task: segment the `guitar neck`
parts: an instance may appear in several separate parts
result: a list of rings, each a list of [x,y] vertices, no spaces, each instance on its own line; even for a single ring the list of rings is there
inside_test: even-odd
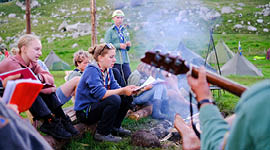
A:
[[[235,95],[240,97],[242,94],[247,88],[248,87],[239,84],[235,82],[218,75],[207,71],[206,76],[208,84],[209,83],[217,86]],[[198,68],[193,67],[192,70],[192,76],[196,78],[198,78]]]

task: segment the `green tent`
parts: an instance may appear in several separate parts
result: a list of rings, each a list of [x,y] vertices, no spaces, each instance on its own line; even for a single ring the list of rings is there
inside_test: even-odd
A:
[[[48,70],[69,70],[72,68],[69,65],[58,57],[53,50],[49,53],[49,54],[44,61],[45,65],[50,69]]]
[[[225,64],[222,66],[221,70],[221,74],[225,76],[228,75],[232,75],[249,76],[263,76],[263,75],[259,69],[258,69],[242,55],[241,56],[238,52],[237,54]]]
[[[220,39],[218,43],[215,48],[216,48],[217,55],[219,63],[225,63],[229,61],[234,55],[234,54],[228,47],[222,39]],[[217,63],[216,56],[214,51],[212,51],[209,55],[207,59],[207,62],[210,63]]]

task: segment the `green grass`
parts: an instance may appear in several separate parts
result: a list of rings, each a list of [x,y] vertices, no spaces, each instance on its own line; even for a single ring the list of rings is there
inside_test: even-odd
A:
[[[240,2],[245,4],[242,10],[235,9],[235,14],[223,14],[222,18],[212,21],[220,24],[220,27],[214,29],[214,35],[215,45],[221,37],[231,50],[236,52],[238,48],[238,41],[240,41],[243,51],[243,55],[257,67],[262,70],[264,77],[230,76],[228,78],[241,84],[248,86],[250,86],[259,81],[266,79],[270,79],[270,61],[266,60],[253,60],[253,56],[265,56],[265,52],[270,46],[270,34],[261,31],[265,28],[270,29],[270,16],[265,17],[263,16],[254,17],[256,11],[262,11],[255,6],[269,3],[269,0],[225,0],[202,0],[206,5],[219,11],[220,11],[223,6],[236,6]],[[73,24],[79,22],[83,23],[87,22],[90,23],[90,12],[81,12],[80,9],[90,6],[90,0],[56,0],[55,2],[51,2],[51,0],[37,0],[41,3],[41,7],[32,9],[32,17],[40,14],[37,20],[39,21],[37,26],[32,25],[32,32],[33,32],[41,37],[43,49],[42,61],[49,54],[50,50],[54,50],[58,56],[72,66],[72,56],[74,52],[80,49],[87,50],[91,45],[91,35],[84,36],[74,39],[69,37],[62,39],[57,38],[53,43],[48,43],[47,38],[54,34],[70,34],[57,31],[58,27],[64,20],[69,21],[68,24]],[[0,36],[4,39],[22,34],[25,27],[25,21],[23,18],[25,12],[15,5],[15,1],[5,3],[0,3],[0,10],[6,14],[0,17]],[[98,150],[105,149],[110,149],[114,150],[121,149],[142,149],[142,148],[130,146],[130,138],[126,138],[123,142],[116,144],[95,142],[89,132],[87,133],[83,139],[73,141],[64,148],[66,149],[94,149]],[[99,19],[97,28],[98,32],[98,41],[103,38],[106,30],[110,25],[111,20],[110,15],[112,8],[106,4],[107,0],[97,0],[97,8],[102,9],[96,13]],[[147,39],[138,39],[134,36],[136,31],[129,29],[133,46],[129,53],[131,60],[131,69],[134,70],[140,62],[139,58],[150,45],[142,45],[142,40],[149,40]],[[218,94],[216,91],[214,95],[220,109],[225,115],[232,114],[239,98],[227,92],[223,93],[218,98]],[[152,121],[149,117],[136,122],[128,119],[124,119],[123,126],[133,131],[144,128],[148,123]],[[242,20],[246,26],[248,21],[254,26],[255,24],[258,30],[259,31],[253,32],[243,29],[237,30],[232,28],[236,24],[240,24]],[[58,87],[64,83],[65,71],[52,71],[55,81],[56,86]],[[59,13],[59,8],[72,10],[77,10],[77,13],[63,19],[66,13]],[[15,13],[20,18],[6,18],[11,13]],[[264,24],[256,24],[257,18],[261,18],[264,20]],[[56,18],[50,17],[52,13],[59,14],[60,18]],[[63,106],[66,107],[73,105],[71,101]],[[79,46],[75,48],[71,47],[76,42]],[[188,47],[191,48],[195,46],[191,43]],[[204,57],[206,50],[201,50]],[[193,40],[190,36],[188,43]],[[7,23],[1,23],[2,21],[7,20]],[[156,44],[149,41],[147,42],[150,44]],[[240,12],[244,16],[239,17]],[[54,21],[51,23],[47,22],[50,20]],[[175,41],[173,37],[169,40]],[[45,1],[48,5],[43,5]],[[231,23],[227,22],[232,19]],[[140,23],[142,20],[138,20]],[[8,44],[12,43],[4,43]]]

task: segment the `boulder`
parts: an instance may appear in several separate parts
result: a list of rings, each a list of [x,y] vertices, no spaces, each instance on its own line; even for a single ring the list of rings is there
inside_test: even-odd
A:
[[[269,32],[269,29],[265,28],[264,27],[263,32]]]
[[[232,8],[228,6],[224,6],[223,8],[222,6],[221,13],[223,14],[227,14],[236,12],[232,9]]]
[[[246,28],[250,31],[257,31],[257,28],[253,26],[249,26]]]
[[[15,18],[16,16],[16,14],[12,13],[8,15],[8,18]]]
[[[257,19],[258,24],[259,23],[263,23],[263,19]]]
[[[244,26],[240,24],[236,24],[235,26],[234,24],[234,29],[240,29],[244,27]]]

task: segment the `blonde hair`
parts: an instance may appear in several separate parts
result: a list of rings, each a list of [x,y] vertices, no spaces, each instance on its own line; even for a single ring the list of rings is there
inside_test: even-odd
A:
[[[88,50],[88,52],[92,55],[93,59],[96,59],[94,60],[98,61],[98,56],[101,56],[99,55],[103,56],[108,53],[109,50],[116,50],[114,46],[110,43],[102,43],[104,44],[95,45],[94,47],[90,47]]]
[[[18,42],[18,45],[19,53],[21,53],[21,49],[23,46],[27,46],[31,41],[36,40],[40,40],[38,36],[30,34],[26,34],[22,36],[21,36]]]
[[[15,54],[19,53],[19,49],[15,47],[14,47],[10,50],[12,54],[13,55],[17,55]]]
[[[76,52],[75,52],[73,56],[73,61],[75,66],[78,67],[78,63],[80,63],[84,61],[86,59],[88,59],[89,61],[90,56],[88,52],[86,51],[80,50]]]

